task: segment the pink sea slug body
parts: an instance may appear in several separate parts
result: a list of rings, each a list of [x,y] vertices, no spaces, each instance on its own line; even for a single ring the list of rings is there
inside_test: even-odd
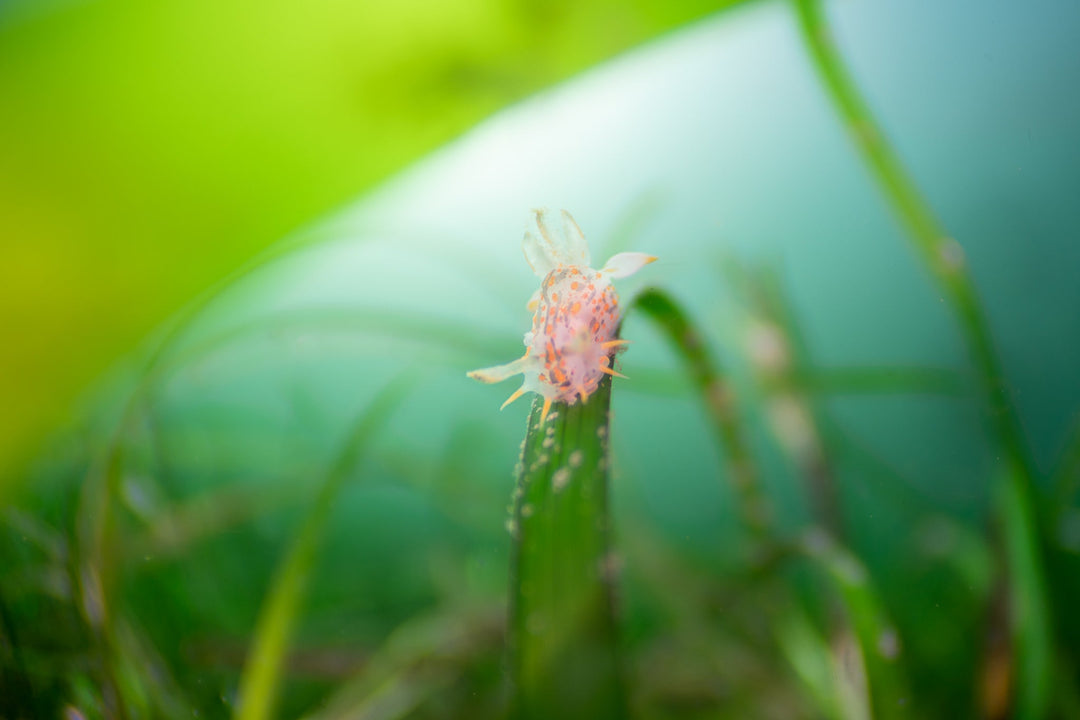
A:
[[[573,218],[565,211],[535,210],[535,227],[526,231],[523,243],[524,255],[542,284],[528,304],[534,312],[531,330],[524,335],[525,355],[511,363],[470,372],[469,376],[487,383],[499,382],[513,375],[523,374],[523,385],[504,403],[503,407],[529,391],[539,393],[545,400],[541,421],[545,421],[553,401],[572,405],[579,400],[585,402],[596,389],[604,374],[620,375],[611,368],[611,357],[627,342],[615,338],[620,316],[617,294],[611,280],[628,276],[657,258],[641,253],[632,252],[615,255],[598,271],[591,268],[588,248],[584,237]]]

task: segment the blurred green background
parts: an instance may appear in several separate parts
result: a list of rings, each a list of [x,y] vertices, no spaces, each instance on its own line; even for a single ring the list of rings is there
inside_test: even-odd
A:
[[[477,2],[394,3],[8,2],[0,6],[0,321],[5,332],[0,369],[0,701],[0,716],[234,716],[243,688],[292,717],[503,718],[512,476],[526,403],[497,412],[513,385],[479,386],[464,371],[519,356],[535,279],[520,255],[521,229],[532,206],[570,209],[588,237],[595,265],[622,249],[661,256],[618,288],[625,301],[649,284],[674,297],[717,362],[772,522],[760,547],[744,531],[729,446],[717,441],[703,397],[656,326],[632,311],[623,332],[634,341],[612,390],[611,489],[621,628],[629,703],[638,718],[1080,717],[1080,625],[1080,420],[1080,242],[1080,54],[1080,6],[1048,0],[1024,4],[961,2],[826,3],[839,51],[905,167],[958,248],[921,258],[859,150],[868,125],[843,114],[820,80],[795,13],[815,3]],[[970,346],[971,322],[927,269],[946,266],[970,273],[1008,403],[988,402]],[[279,684],[252,670],[265,656],[281,661]]]
[[[345,202],[393,171],[460,133],[496,109],[670,28],[732,3],[728,0],[654,1],[409,0],[405,2],[177,2],[7,0],[0,4],[0,321],[6,339],[0,363],[0,476],[7,487],[48,431],[68,422],[79,394],[171,312],[280,237]]]

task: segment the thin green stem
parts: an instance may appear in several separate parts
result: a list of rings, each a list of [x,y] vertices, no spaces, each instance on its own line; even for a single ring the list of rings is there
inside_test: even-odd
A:
[[[1041,717],[1048,702],[1046,679],[1052,672],[1051,631],[1039,545],[1035,531],[1033,473],[1015,407],[1011,401],[975,287],[967,271],[962,247],[947,235],[885,139],[834,46],[819,0],[793,0],[800,28],[814,66],[860,153],[896,214],[927,271],[934,278],[955,315],[978,379],[992,434],[1003,456],[1002,488],[995,493],[1009,502],[998,501],[997,508],[1006,538],[1003,561],[1010,578],[1013,631],[1019,654],[1016,707],[1019,718]]]
[[[819,429],[821,414],[812,393],[805,383],[812,365],[808,348],[799,326],[796,314],[776,273],[766,268],[745,268],[730,261],[725,271],[750,304],[750,321],[748,325],[747,352],[758,382],[765,396],[767,416],[774,436],[804,479],[812,518],[841,543],[846,537],[843,500],[831,461]]]
[[[1003,534],[1008,581],[1010,585],[1009,608],[1013,642],[1019,650],[1017,661],[1017,687],[1014,706],[1014,717],[1020,720],[1033,720],[1046,717],[1053,676],[1053,638],[1046,609],[1049,605],[1045,586],[1034,509],[1029,495],[1023,491],[1023,484],[1006,480],[998,484],[996,503]]]
[[[817,71],[853,140],[906,231],[923,264],[939,284],[957,318],[986,399],[994,435],[1011,460],[1023,473],[1024,481],[1030,492],[1031,476],[1027,454],[1014,405],[1008,395],[988,326],[980,306],[977,294],[966,268],[963,250],[958,243],[947,235],[885,139],[883,134],[857,89],[835,47],[818,0],[794,0],[802,34]]]
[[[271,717],[279,690],[286,653],[322,535],[338,495],[374,435],[384,423],[390,412],[398,406],[407,388],[415,380],[399,377],[379,393],[358,419],[334,461],[328,468],[319,492],[276,575],[260,614],[248,658],[240,680],[238,719],[243,720],[260,720]]]
[[[733,388],[724,376],[708,347],[704,337],[696,329],[680,306],[666,294],[656,289],[647,289],[633,299],[630,308],[642,312],[653,321],[664,334],[684,365],[688,374],[701,397],[717,434],[718,443],[725,453],[731,480],[740,501],[744,524],[755,534],[762,534],[768,525],[770,513],[767,503],[761,491],[756,467],[745,436]]]
[[[101,686],[106,705],[114,715],[122,720],[128,716],[128,705],[123,689],[116,679],[119,649],[113,638],[115,601],[112,592],[118,571],[115,560],[119,553],[114,552],[117,541],[112,500],[118,495],[125,462],[123,441],[133,420],[152,391],[159,366],[181,336],[204,309],[242,278],[292,252],[323,239],[319,234],[305,234],[278,243],[219,281],[195,298],[171,318],[150,338],[133,374],[135,381],[127,397],[100,453],[89,465],[80,494],[76,521],[77,549],[71,563],[72,581],[99,660]]]
[[[857,395],[912,394],[961,395],[965,386],[953,371],[928,367],[879,366],[875,367],[845,367],[811,368],[799,372],[794,379],[807,393],[817,396]]]
[[[837,543],[825,532],[813,529],[803,537],[802,550],[826,575],[833,585],[846,611],[850,625],[860,646],[874,718],[906,717],[905,707],[911,700],[902,664],[900,638],[881,601],[869,574],[858,558]]]

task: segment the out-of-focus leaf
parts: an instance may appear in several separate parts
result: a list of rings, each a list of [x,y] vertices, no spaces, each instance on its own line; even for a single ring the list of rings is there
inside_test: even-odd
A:
[[[90,2],[0,2],[0,136],[10,139],[0,157],[0,214],[4,224],[0,255],[0,326],[8,336],[0,366],[0,394],[9,410],[0,416],[0,480],[26,460],[45,431],[67,421],[78,393],[182,303],[294,228],[333,208],[506,105],[612,55],[739,0],[520,3],[473,0],[433,3],[325,3],[162,2],[153,7],[116,0]]]
[[[896,628],[891,622],[866,569],[854,556],[837,544],[826,533],[815,529],[805,536],[802,545],[804,551],[820,568],[829,579],[842,603],[859,648],[869,696],[871,700],[873,717],[883,720],[907,716],[907,706],[913,702],[903,670],[901,640]]]
[[[282,667],[292,631],[301,608],[302,597],[317,553],[319,541],[341,487],[350,476],[367,445],[392,411],[400,402],[414,378],[402,377],[391,383],[368,405],[349,434],[340,452],[328,469],[322,485],[278,571],[259,616],[249,655],[240,683],[238,717],[242,720],[260,720],[271,716],[279,691]]]

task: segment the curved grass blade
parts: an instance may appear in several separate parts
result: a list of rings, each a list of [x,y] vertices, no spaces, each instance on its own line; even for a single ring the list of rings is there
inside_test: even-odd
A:
[[[835,680],[832,673],[831,652],[827,641],[819,632],[809,617],[797,609],[793,609],[779,619],[775,626],[775,632],[779,644],[791,667],[814,702],[820,714],[830,720],[844,720],[844,711],[835,688]]]
[[[237,717],[243,720],[260,720],[270,717],[277,699],[285,656],[320,540],[339,492],[373,437],[415,382],[413,376],[399,376],[376,396],[351,429],[340,452],[327,470],[322,486],[273,581],[267,598],[261,610],[251,648],[240,679]]]
[[[860,649],[873,716],[879,720],[909,716],[906,706],[911,702],[906,678],[899,660],[901,653],[899,636],[895,627],[891,622],[866,569],[856,557],[833,540],[825,531],[813,530],[805,535],[801,544],[802,551],[823,571],[833,586],[843,605]]]
[[[748,304],[746,352],[758,383],[765,395],[766,415],[773,434],[781,448],[790,458],[805,481],[808,501],[814,519],[842,543],[846,538],[843,498],[836,480],[833,464],[820,429],[822,414],[814,397],[804,383],[813,365],[793,307],[775,271],[768,268],[744,267],[731,257],[723,267],[731,283]]]
[[[1053,658],[1052,636],[1046,612],[1048,601],[1043,581],[1043,560],[1035,525],[1035,512],[1023,485],[1014,478],[1008,478],[997,484],[996,509],[1003,527],[1009,596],[1008,601],[1012,644],[1021,651],[1015,659],[1017,691],[1015,717],[1022,719],[1045,717],[1050,698]]]
[[[962,247],[948,236],[887,142],[834,46],[819,0],[793,0],[801,32],[815,68],[857,148],[861,153],[886,199],[893,207],[924,267],[940,286],[955,315],[972,359],[988,406],[996,439],[1021,470],[1026,492],[1032,489],[1032,473],[1015,408],[1008,395],[989,329],[973,283],[967,271]]]
[[[900,220],[923,266],[938,284],[957,320],[975,369],[992,434],[1003,457],[1005,472],[1000,481],[1016,486],[996,489],[999,496],[1013,498],[1024,511],[1012,513],[1008,507],[998,507],[1001,530],[1006,536],[1004,556],[999,559],[1012,585],[1011,596],[1039,606],[1026,608],[1038,621],[1025,621],[1013,628],[1018,656],[1015,708],[1019,718],[1043,718],[1050,700],[1046,678],[1053,675],[1052,626],[1041,565],[1037,560],[1038,543],[1034,534],[1020,540],[1019,533],[1034,533],[1033,500],[1036,495],[1034,476],[1015,407],[1008,393],[987,321],[966,265],[962,247],[949,237],[888,144],[834,46],[819,0],[793,0],[799,27],[816,70],[838,112],[883,193]],[[1024,567],[1011,567],[1014,561],[1024,562]]]
[[[201,313],[226,291],[248,275],[326,237],[317,231],[294,235],[270,247],[196,296],[158,328],[138,354],[133,366],[131,386],[126,392],[99,451],[90,461],[79,495],[75,524],[75,549],[70,567],[71,579],[96,657],[95,681],[101,690],[103,704],[109,714],[122,720],[129,715],[129,699],[118,679],[119,667],[123,662],[116,633],[113,592],[119,570],[115,559],[122,555],[115,550],[119,544],[113,502],[118,495],[125,461],[124,440],[138,412],[152,393],[159,366]]]
[[[609,478],[607,452],[611,382],[606,376],[588,401],[568,406],[559,403],[543,423],[543,403],[534,398],[521,458],[510,529],[514,540],[510,596],[509,636],[513,689],[511,717],[521,720],[605,720],[626,717],[627,712],[613,605],[613,576],[616,564],[609,549],[608,484]]]
[[[733,485],[739,497],[744,524],[756,534],[761,534],[769,523],[770,512],[767,503],[760,489],[756,470],[740,420],[734,392],[724,377],[715,359],[710,353],[704,337],[696,330],[685,313],[668,295],[657,289],[647,289],[634,298],[629,307],[643,312],[660,328],[680,358],[695,387],[702,398],[716,432],[719,444],[725,452]]]
[[[804,384],[811,366],[793,309],[776,276],[765,270],[751,271],[729,262],[725,269],[743,295],[750,301],[754,328],[764,352],[751,341],[749,351],[760,381],[767,393],[771,424],[782,449],[790,456],[807,482],[816,526],[805,533],[795,550],[809,559],[813,567],[831,583],[847,621],[838,624],[835,617],[828,618],[829,632],[828,642],[808,625],[802,610],[782,620],[777,636],[790,661],[824,714],[831,716],[889,718],[903,716],[910,699],[906,677],[899,662],[900,641],[863,563],[844,544],[839,497],[822,429],[824,416],[815,409]],[[807,671],[813,657],[829,657],[834,667],[832,683],[823,683],[820,672]],[[806,585],[796,582],[807,614],[813,607]]]

